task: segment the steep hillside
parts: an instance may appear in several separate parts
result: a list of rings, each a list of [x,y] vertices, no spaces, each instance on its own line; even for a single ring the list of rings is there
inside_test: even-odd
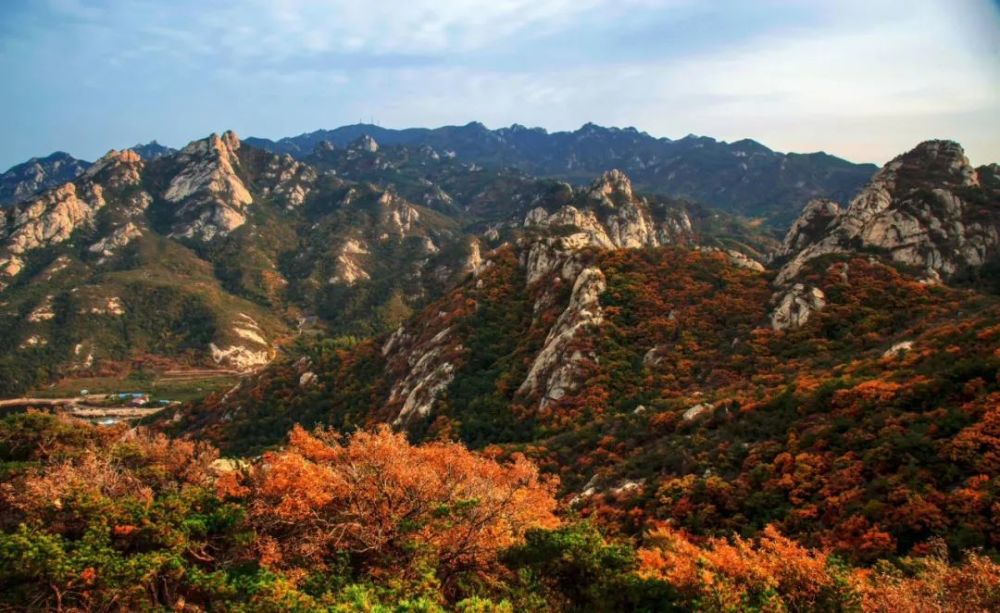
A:
[[[780,267],[776,278],[778,306],[771,317],[777,327],[793,327],[805,322],[811,312],[823,307],[825,296],[821,290],[800,282],[814,262],[822,262],[835,255],[864,254],[909,271],[924,283],[935,284],[948,280],[963,282],[988,290],[998,288],[996,280],[989,277],[1000,267],[1000,188],[995,180],[996,165],[973,168],[957,143],[946,141],[928,141],[889,162],[843,211],[837,203],[827,200],[812,201],[791,227],[781,247],[772,257]]]
[[[656,138],[632,128],[604,128],[590,123],[575,131],[549,133],[539,128],[530,129],[518,125],[491,131],[478,122],[463,126],[396,130],[360,124],[272,141],[265,139],[247,139],[254,146],[303,158],[312,154],[316,146],[325,142],[341,148],[366,135],[385,145],[427,146],[467,162],[494,168],[513,167],[535,176],[555,177],[577,183],[589,182],[594,176],[616,167],[628,173],[641,190],[698,201],[710,206],[749,217],[765,217],[780,226],[789,224],[810,199],[823,197],[841,200],[850,199],[878,168],[870,164],[854,164],[824,153],[781,154],[749,139],[730,143],[693,135],[677,140]]]
[[[213,366],[246,371],[268,363],[288,340],[302,333],[363,338],[391,330],[480,265],[483,252],[511,239],[530,210],[537,209],[532,224],[569,224],[579,212],[571,203],[594,200],[584,190],[506,170],[486,171],[426,148],[380,147],[369,137],[341,150],[319,149],[304,162],[245,146],[231,131],[147,159],[133,151],[111,152],[78,177],[5,211],[0,237],[0,315],[4,344],[0,353],[3,393],[11,394],[58,377],[128,372],[133,361],[163,357],[179,366]],[[640,201],[627,187],[634,206],[597,233],[593,240],[656,243],[682,231],[758,255],[770,247],[769,239],[735,218],[709,212],[693,204],[661,198]],[[639,223],[638,237],[620,235],[622,223]],[[550,220],[542,206],[557,215]]]
[[[176,433],[212,439],[228,453],[253,453],[279,443],[291,425],[329,424],[342,431],[388,422],[416,439],[453,439],[505,453],[520,449],[562,480],[562,501],[614,530],[637,535],[662,519],[698,534],[753,534],[772,523],[807,544],[824,547],[859,562],[919,549],[941,536],[955,552],[970,547],[997,548],[1000,536],[992,520],[1000,471],[992,463],[998,441],[995,425],[1000,399],[1000,297],[924,280],[924,273],[899,261],[890,249],[872,250],[862,244],[809,259],[790,280],[739,251],[704,244],[689,215],[636,195],[624,175],[611,171],[585,190],[569,190],[526,212],[521,227],[487,249],[468,279],[387,336],[358,343],[328,340],[300,346],[301,357],[276,363],[235,389],[167,414],[163,426]],[[906,156],[909,178],[928,191],[953,189],[950,171],[940,175],[942,146],[928,142]],[[922,215],[911,198],[889,198],[882,215]],[[975,190],[965,196],[993,211],[999,200]],[[835,223],[815,230],[820,241],[841,231]],[[987,221],[975,236],[996,231],[995,221]],[[894,160],[879,177],[900,168]]]
[[[128,360],[148,354],[167,357],[181,364],[207,364],[243,370],[265,364],[294,329],[317,319],[347,333],[370,333],[396,324],[440,280],[419,277],[433,259],[443,281],[468,248],[456,223],[377,186],[346,182],[294,161],[244,147],[232,132],[191,143],[181,151],[145,161],[133,151],[111,152],[77,178],[6,211],[0,236],[0,289],[2,293],[4,393],[11,393],[54,376],[128,367]],[[434,259],[436,253],[447,246],[451,257]]]

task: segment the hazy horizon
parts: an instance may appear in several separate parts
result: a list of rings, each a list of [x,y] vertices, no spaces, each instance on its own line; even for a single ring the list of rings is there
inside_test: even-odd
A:
[[[93,161],[107,151],[153,140],[174,147],[222,130],[273,139],[375,119],[382,128],[434,127],[480,121],[492,129],[517,123],[554,132],[575,130],[585,123],[636,128],[656,137],[677,139],[691,133],[728,141],[750,138],[780,152],[824,152],[856,162],[883,163],[926,139],[958,140],[976,165],[1000,161],[1000,6],[995,0],[820,0],[761,0],[750,5],[732,0],[506,0],[484,4],[466,0],[387,2],[365,7],[345,0],[221,1],[206,7],[192,0],[164,4],[147,0],[13,0],[0,9],[0,73],[8,83],[0,106],[9,127],[0,149],[0,169],[59,150]]]

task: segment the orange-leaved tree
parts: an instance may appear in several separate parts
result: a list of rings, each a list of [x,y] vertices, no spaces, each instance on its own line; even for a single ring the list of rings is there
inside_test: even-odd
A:
[[[647,539],[650,546],[639,551],[640,573],[645,577],[664,580],[674,586],[680,593],[698,604],[700,609],[711,611],[741,610],[748,607],[771,611],[801,611],[835,609],[853,599],[842,587],[843,583],[824,552],[808,549],[783,536],[771,526],[766,527],[762,535],[756,542],[735,536],[732,540],[710,537],[703,545],[696,544],[684,533],[662,524],[649,534]]]
[[[298,577],[328,566],[346,554],[358,569],[374,577],[396,574],[410,579],[432,568],[446,586],[465,572],[490,577],[499,551],[518,542],[528,528],[555,527],[555,480],[540,477],[535,466],[519,455],[506,464],[469,451],[457,443],[434,442],[414,447],[404,436],[383,426],[371,432],[359,431],[345,440],[330,431],[308,432],[296,425],[284,450],[267,454],[241,474],[219,479],[221,493],[245,499],[250,523],[258,533],[257,553],[264,564]]]

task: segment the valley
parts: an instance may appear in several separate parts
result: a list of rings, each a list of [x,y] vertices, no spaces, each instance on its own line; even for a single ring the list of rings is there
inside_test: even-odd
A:
[[[201,601],[340,603],[350,595],[329,586],[348,580],[371,599],[402,597],[379,582],[388,573],[414,591],[427,571],[436,579],[431,598],[455,604],[482,592],[529,609],[628,610],[670,601],[689,609],[718,590],[709,580],[675,573],[703,559],[743,598],[836,610],[885,597],[885,582],[906,583],[881,566],[889,559],[913,569],[906,581],[937,586],[928,601],[960,600],[949,576],[990,583],[1000,536],[996,528],[1000,393],[1000,181],[996,164],[974,167],[954,141],[923,141],[849,189],[820,177],[784,199],[746,207],[704,201],[719,173],[682,192],[647,169],[640,182],[598,155],[578,175],[523,151],[518,130],[486,134],[477,126],[439,132],[361,134],[343,145],[352,127],[274,142],[215,133],[177,150],[111,151],[68,182],[47,188],[3,209],[0,256],[0,453],[9,530],[35,530],[32,537],[5,536],[20,561],[45,537],[79,556],[77,525],[105,544],[100,559],[66,563],[109,572],[148,547],[184,570],[169,584]],[[747,558],[779,575],[808,566],[805,588],[784,586],[779,597],[744,582],[734,560]],[[762,180],[743,160],[781,155],[748,143],[705,142],[715,164],[728,159],[748,183]],[[594,590],[580,592],[558,564],[589,564],[592,556],[608,556],[592,573]],[[585,126],[580,132],[641,150],[654,145],[637,133]],[[544,135],[555,157],[584,155],[580,133]],[[75,496],[101,506],[103,515],[77,512],[62,500]],[[703,153],[676,164],[698,169]],[[35,593],[28,579],[16,579],[23,593]],[[32,517],[51,518],[53,532]]]

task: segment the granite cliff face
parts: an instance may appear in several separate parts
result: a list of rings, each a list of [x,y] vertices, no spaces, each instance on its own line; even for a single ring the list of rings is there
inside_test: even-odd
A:
[[[193,142],[181,150],[175,161],[183,167],[172,179],[163,196],[167,201],[179,205],[177,215],[182,219],[175,224],[174,235],[206,241],[218,235],[224,236],[241,226],[246,220],[246,208],[253,203],[253,198],[237,172],[241,165],[237,153],[240,147],[240,141],[234,132],[226,132],[221,137],[214,133],[207,139]]]
[[[57,245],[69,239],[79,228],[92,225],[99,210],[106,205],[106,192],[117,193],[138,183],[142,165],[141,161],[134,153],[111,151],[86,171],[79,180],[61,185],[6,211],[4,227],[0,230],[0,289],[6,287],[23,269],[26,257],[36,250]]]
[[[978,170],[972,167],[959,144],[949,141],[928,141],[888,163],[844,210],[829,201],[813,201],[792,226],[784,241],[780,255],[792,258],[781,269],[778,278],[779,284],[795,278],[807,262],[826,254],[850,251],[874,251],[896,263],[912,268],[935,280],[950,277],[965,267],[978,267],[997,254],[1000,244],[1000,191],[981,182]]]
[[[533,326],[544,326],[544,340],[533,354],[513,396],[537,412],[580,390],[582,370],[596,357],[587,345],[605,319],[599,298],[606,289],[604,271],[590,262],[594,253],[670,246],[700,247],[701,238],[684,204],[652,199],[636,194],[628,177],[617,169],[605,173],[585,188],[575,189],[567,184],[556,185],[530,205],[522,223],[505,227],[503,235],[511,239],[505,242],[499,233],[482,236],[476,243],[477,263],[466,268],[476,277],[491,272],[497,258],[509,252],[516,259],[525,286],[519,290],[530,297]],[[470,360],[464,340],[443,312],[404,324],[381,347],[387,363],[386,372],[393,383],[388,401],[391,420],[399,426],[433,416],[464,361]],[[705,246],[705,251],[720,250],[731,264],[761,273],[764,267],[740,252]],[[494,246],[492,251],[481,253],[479,242]],[[544,323],[547,316],[555,317],[549,324]]]
[[[695,243],[695,234],[690,216],[683,207],[672,207],[650,203],[646,198],[635,196],[630,179],[621,171],[613,170],[604,174],[585,189],[575,190],[566,184],[551,200],[559,206],[539,206],[531,209],[525,217],[523,226],[537,236],[537,240],[525,239],[530,246],[526,252],[527,279],[530,284],[565,264],[570,255],[585,248],[612,249],[654,247],[673,244]]]
[[[1000,255],[1000,191],[995,184],[995,167],[972,168],[960,145],[950,141],[927,141],[889,162],[845,208],[829,200],[813,200],[792,225],[776,255],[776,261],[782,264],[776,278],[780,296],[773,320],[776,328],[794,327],[804,322],[810,310],[822,308],[822,299],[796,282],[811,262],[828,255],[862,253],[904,267],[932,284],[948,279],[961,272],[982,266]]]

